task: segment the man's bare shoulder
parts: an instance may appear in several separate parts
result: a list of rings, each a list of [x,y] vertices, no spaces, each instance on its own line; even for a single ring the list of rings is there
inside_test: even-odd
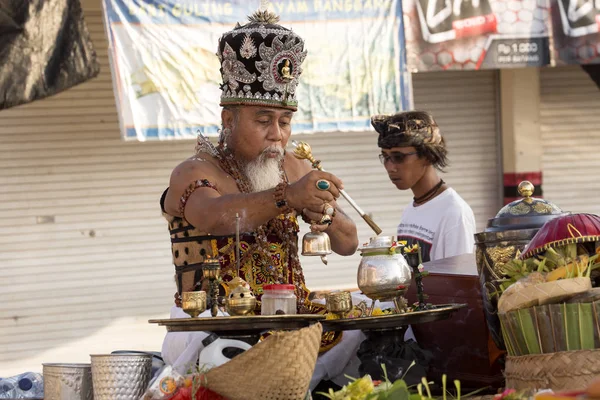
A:
[[[176,166],[172,172],[170,180],[170,186],[187,185],[193,181],[200,179],[206,179],[210,181],[219,181],[226,178],[226,174],[219,165],[218,161],[214,156],[204,153],[200,153],[187,159]]]
[[[223,188],[227,187],[226,181],[228,177],[226,173],[222,170],[214,156],[208,154],[200,153],[182,162],[175,167],[171,175],[168,189],[165,201],[165,210],[172,215],[178,215],[179,202],[182,195],[187,188],[194,182],[198,180],[208,180],[216,188],[219,193],[223,193]]]

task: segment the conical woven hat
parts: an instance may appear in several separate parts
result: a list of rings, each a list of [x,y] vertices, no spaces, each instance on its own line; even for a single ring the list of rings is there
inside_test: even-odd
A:
[[[230,361],[216,368],[210,370],[205,376],[205,386],[230,400],[301,400],[305,398],[315,366],[321,340],[322,325],[318,323],[296,331],[275,333],[245,352],[237,356]]]

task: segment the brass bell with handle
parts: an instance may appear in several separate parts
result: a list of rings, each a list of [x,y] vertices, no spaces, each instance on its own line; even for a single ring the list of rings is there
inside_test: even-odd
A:
[[[328,234],[324,232],[312,232],[312,231],[305,234],[302,240],[302,256],[320,256],[323,263],[327,265],[327,255],[332,254],[330,239]]]
[[[326,232],[310,232],[304,235],[302,243],[302,255],[309,256],[320,256],[323,263],[327,265],[327,255],[332,253],[330,239]],[[309,161],[316,170],[324,171],[319,161],[314,158],[312,154],[312,150],[309,144],[305,142],[301,142],[291,141],[294,148],[294,156],[300,160],[305,159]],[[378,236],[382,231],[377,225],[353,200],[344,190],[340,190],[340,193],[348,202],[361,216],[374,231]],[[319,181],[316,186],[319,187]],[[328,217],[326,214],[324,218]]]

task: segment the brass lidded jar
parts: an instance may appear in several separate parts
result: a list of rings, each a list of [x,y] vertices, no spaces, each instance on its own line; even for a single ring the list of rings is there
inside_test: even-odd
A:
[[[541,227],[548,221],[560,216],[568,214],[552,203],[543,199],[533,197],[535,186],[530,181],[522,181],[518,187],[518,192],[522,198],[512,202],[503,207],[494,218],[490,219],[485,230],[475,235],[477,269],[480,280],[484,307],[487,323],[494,341],[500,349],[505,349],[497,313],[497,296],[490,296],[499,289],[495,281],[504,278],[498,269],[509,260],[515,258],[517,252],[521,252]]]

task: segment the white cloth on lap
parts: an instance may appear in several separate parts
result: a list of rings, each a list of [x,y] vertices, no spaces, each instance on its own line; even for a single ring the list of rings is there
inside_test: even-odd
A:
[[[165,363],[171,366],[181,374],[185,373],[198,362],[200,352],[203,348],[202,341],[210,334],[207,332],[200,331],[198,332],[168,332],[165,337],[162,347],[162,357]],[[170,315],[170,319],[181,318],[191,318],[181,308],[173,306]],[[201,317],[210,317],[210,310],[207,310],[198,316]]]

